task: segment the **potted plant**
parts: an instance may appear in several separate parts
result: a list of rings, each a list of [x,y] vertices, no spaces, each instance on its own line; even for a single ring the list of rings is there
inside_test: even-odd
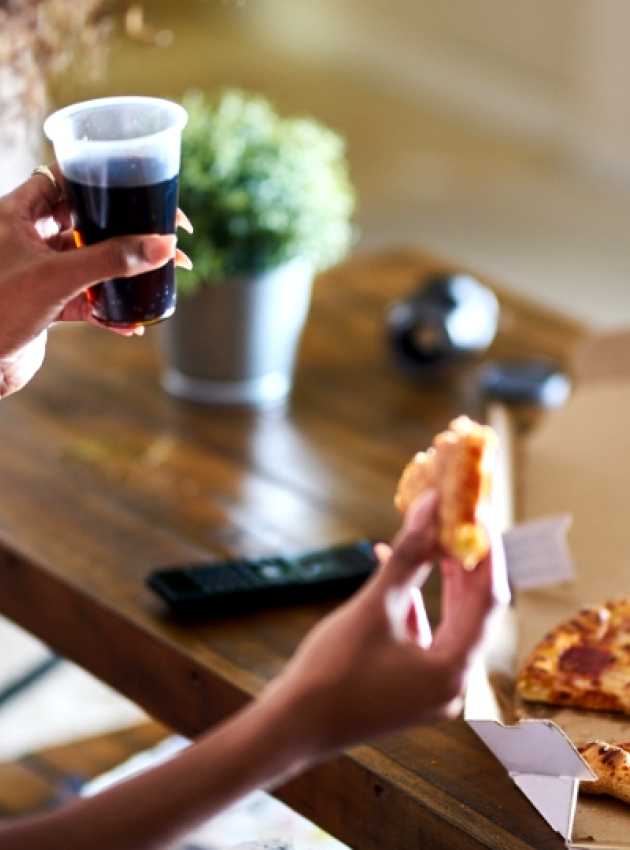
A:
[[[180,203],[195,225],[194,235],[181,237],[181,246],[193,259],[194,269],[179,276],[179,300],[175,316],[162,327],[162,341],[168,363],[162,383],[173,395],[203,402],[263,404],[281,402],[290,391],[296,351],[309,306],[313,275],[343,258],[351,243],[354,196],[347,170],[343,141],[333,132],[310,119],[280,117],[266,99],[229,90],[213,101],[196,92],[182,100],[190,118],[183,138]]]

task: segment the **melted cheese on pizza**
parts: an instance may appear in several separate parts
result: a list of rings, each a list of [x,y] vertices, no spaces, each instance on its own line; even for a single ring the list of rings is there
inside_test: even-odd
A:
[[[597,710],[618,711],[630,714],[630,597],[582,610],[573,618],[550,632],[530,654],[517,678],[517,691],[524,699],[560,705],[569,705]]]

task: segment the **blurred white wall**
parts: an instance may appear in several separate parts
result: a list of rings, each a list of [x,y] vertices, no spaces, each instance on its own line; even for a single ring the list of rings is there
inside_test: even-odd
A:
[[[258,32],[282,44],[282,48],[360,72],[376,86],[401,90],[426,102],[430,99],[442,110],[551,150],[580,169],[630,179],[629,153],[630,125],[630,100],[625,93],[630,74],[630,4],[625,0],[529,0],[525,3],[508,0],[393,0],[320,0],[316,3],[296,3],[291,0],[259,0],[248,5],[249,19],[255,21]]]

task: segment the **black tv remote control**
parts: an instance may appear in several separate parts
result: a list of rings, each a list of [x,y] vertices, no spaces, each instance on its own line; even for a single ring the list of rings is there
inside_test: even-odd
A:
[[[234,560],[211,563],[184,565],[158,569],[147,576],[147,584],[155,592],[179,615],[212,616],[249,610],[256,608],[312,601],[326,597],[348,595],[361,585],[378,564],[370,540],[361,540],[353,543],[309,552],[292,557],[266,557],[254,560]]]

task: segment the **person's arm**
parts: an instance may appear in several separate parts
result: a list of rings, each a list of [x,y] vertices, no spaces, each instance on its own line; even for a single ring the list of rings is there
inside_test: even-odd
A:
[[[259,699],[165,764],[89,798],[72,803],[52,813],[13,822],[0,831],[0,847],[4,850],[67,850],[72,847],[99,850],[163,850],[177,837],[255,788],[271,786],[308,765],[313,757],[313,744],[307,742],[300,725],[306,706],[291,703],[289,699]]]
[[[0,847],[4,850],[64,850],[88,846],[92,850],[157,850],[256,787],[270,787],[349,745],[414,724],[451,716],[459,711],[461,693],[472,656],[478,649],[495,603],[507,601],[507,585],[500,546],[493,546],[493,556],[470,573],[453,563],[443,565],[443,617],[433,639],[430,633],[418,585],[428,572],[422,565],[436,555],[433,494],[412,508],[392,549],[380,547],[381,567],[362,590],[313,628],[283,672],[257,700],[169,762],[91,798],[71,804],[55,812],[15,822],[0,830]]]

